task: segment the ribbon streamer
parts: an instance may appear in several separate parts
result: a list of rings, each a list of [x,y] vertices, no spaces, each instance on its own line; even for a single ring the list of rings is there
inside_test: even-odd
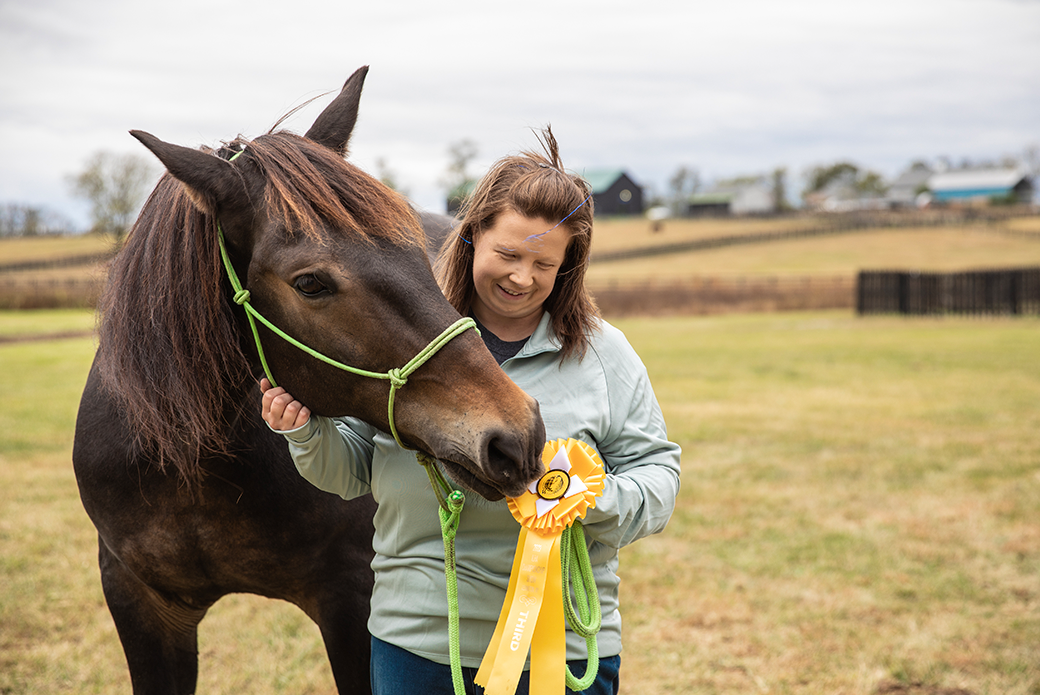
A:
[[[603,490],[605,474],[597,453],[591,446],[574,439],[546,443],[542,459],[548,471],[522,495],[508,500],[509,510],[522,526],[505,599],[498,623],[474,682],[484,687],[486,695],[514,695],[529,652],[531,656],[530,693],[564,693],[566,678],[566,646],[563,599],[563,580],[560,555],[561,535],[575,520],[582,518]]]

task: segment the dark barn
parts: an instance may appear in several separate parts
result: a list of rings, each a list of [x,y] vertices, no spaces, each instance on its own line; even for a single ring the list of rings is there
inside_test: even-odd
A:
[[[621,169],[589,170],[582,174],[592,188],[596,215],[640,215],[644,212],[642,188],[632,180],[630,176]]]

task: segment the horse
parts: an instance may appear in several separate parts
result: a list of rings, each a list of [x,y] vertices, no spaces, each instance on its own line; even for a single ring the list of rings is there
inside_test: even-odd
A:
[[[247,300],[272,326],[330,359],[371,372],[389,372],[410,360],[460,316],[444,299],[433,277],[422,230],[408,202],[345,160],[367,67],[356,71],[303,137],[277,128],[248,142],[240,137],[215,149],[174,146],[142,131],[131,131],[168,169],[143,207],[120,253],[113,259],[99,305],[98,349],[83,392],[76,422],[73,463],[82,504],[98,533],[102,589],[125,654],[135,695],[194,693],[198,671],[197,627],[213,603],[229,593],[250,593],[294,603],[318,625],[339,693],[369,693],[369,610],[374,502],[367,496],[350,502],[312,487],[296,471],[283,438],[261,420],[258,379],[266,369],[317,415],[357,417],[385,431],[394,423],[402,444],[437,458],[448,477],[491,500],[519,494],[541,471],[544,430],[536,402],[505,377],[475,331],[465,329],[398,386],[392,412],[386,406],[393,384],[345,371],[302,352],[262,323],[253,337],[248,316],[236,302]],[[227,260],[245,287],[236,292],[221,259],[220,235],[225,239]]]

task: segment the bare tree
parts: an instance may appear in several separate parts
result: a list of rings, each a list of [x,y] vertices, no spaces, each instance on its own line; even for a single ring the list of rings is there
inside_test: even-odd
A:
[[[1040,145],[1033,143],[1024,148],[1021,159],[1023,164],[1031,176],[1036,177],[1040,176]]]
[[[408,197],[408,191],[400,186],[396,173],[389,167],[384,157],[378,157],[375,162],[375,174],[380,182],[404,196]]]
[[[68,178],[74,195],[88,200],[91,204],[92,231],[112,235],[117,245],[122,241],[145,199],[154,175],[150,160],[134,154],[115,154],[110,152],[100,151],[91,156],[82,172]]]
[[[774,204],[774,212],[779,213],[786,211],[790,209],[790,205],[787,200],[787,187],[786,183],[787,171],[786,167],[777,167],[772,173],[772,188]]]
[[[699,173],[697,169],[680,166],[669,179],[670,201],[673,215],[680,216],[686,213],[685,207],[688,197],[699,190],[701,183]]]
[[[470,185],[475,181],[468,173],[468,165],[476,156],[478,152],[477,144],[468,138],[453,143],[448,147],[449,161],[445,177],[440,182],[447,194],[447,206],[449,214],[456,212],[469,192]]]
[[[0,204],[0,237],[27,236],[68,233],[72,230],[72,223],[64,216],[51,210],[44,208],[14,203]]]

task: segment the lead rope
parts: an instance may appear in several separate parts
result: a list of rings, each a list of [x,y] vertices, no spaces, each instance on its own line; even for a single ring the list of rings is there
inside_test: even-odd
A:
[[[575,692],[580,692],[590,687],[597,677],[599,666],[598,644],[596,638],[601,626],[601,608],[583,528],[580,521],[575,521],[573,525],[565,529],[561,538],[561,565],[563,580],[563,604],[567,623],[576,634],[585,638],[588,654],[585,674],[579,679],[573,675],[568,665],[566,671],[566,687]],[[574,583],[574,593],[577,600],[577,615],[572,603],[570,589],[574,568],[576,562],[578,581]]]
[[[577,522],[564,530],[561,539],[561,565],[563,602],[566,621],[573,631],[586,640],[588,655],[585,674],[579,679],[566,667],[565,675],[567,688],[574,692],[585,691],[595,681],[599,666],[598,646],[596,638],[601,626],[601,609],[582,524]],[[455,540],[465,499],[464,492],[451,487],[437,467],[435,459],[421,452],[416,452],[417,461],[425,468],[439,503],[438,511],[444,545],[450,665],[455,695],[465,695],[465,685],[462,673]],[[570,587],[576,570],[578,582],[574,582],[574,597],[577,601],[577,611],[572,601]]]

